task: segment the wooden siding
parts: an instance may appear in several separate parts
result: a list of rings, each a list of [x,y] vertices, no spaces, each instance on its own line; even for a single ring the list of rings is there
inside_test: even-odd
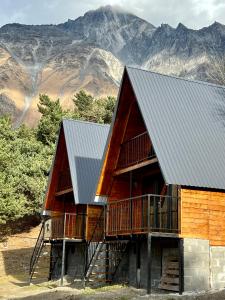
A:
[[[69,169],[69,165],[67,152],[66,147],[64,134],[63,129],[60,134],[54,164],[52,170],[52,174],[50,178],[50,181],[46,197],[44,206],[46,210],[57,211],[64,213],[65,212],[69,212],[73,213],[76,211],[74,201],[74,197],[72,192],[60,196],[56,196],[56,193],[64,189],[67,189],[72,186]],[[62,178],[62,174],[64,174],[64,179]]]
[[[86,228],[86,240],[90,240],[91,238],[97,223],[101,214],[103,207],[104,206],[96,205],[88,205],[87,208]]]
[[[185,189],[181,189],[181,236],[184,237],[207,239],[209,240],[211,246],[225,246],[225,193],[222,192],[198,190]]]
[[[124,141],[125,133],[131,112],[135,99],[133,91],[129,83],[128,78],[125,78],[123,86],[121,92],[121,96],[122,102],[121,100],[118,106],[117,114],[110,142],[109,141],[108,151],[104,162],[104,166],[102,170],[100,180],[98,184],[97,191],[96,195],[109,195],[113,179],[112,173],[116,168],[119,157],[120,151],[120,144]]]
[[[109,202],[121,199],[128,198],[130,195],[130,187],[129,178],[126,177],[128,176],[118,176],[113,179],[113,182],[110,195],[108,199]]]

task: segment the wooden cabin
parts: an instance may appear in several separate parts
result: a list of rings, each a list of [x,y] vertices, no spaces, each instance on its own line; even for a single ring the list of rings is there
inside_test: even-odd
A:
[[[116,242],[125,245],[115,269],[110,273],[113,264],[106,264],[107,274],[113,274],[113,278],[119,282],[123,280],[134,286],[145,288],[149,291],[159,289],[178,292],[189,291],[199,291],[225,287],[225,154],[225,88],[217,85],[186,80],[133,68],[125,67],[115,112],[103,158],[101,173],[95,195],[107,199],[105,210],[106,217],[104,242],[108,253],[115,248]],[[98,258],[98,248],[94,256]],[[108,254],[107,259],[113,256]]]
[[[56,151],[52,166],[45,197],[42,215],[44,219],[39,237],[31,259],[31,267],[30,272],[31,280],[36,271],[42,252],[46,252],[46,245],[50,245],[49,254],[50,260],[49,279],[61,277],[62,282],[64,275],[68,274],[74,277],[83,277],[83,269],[85,258],[86,245],[91,238],[97,222],[101,214],[103,207],[101,203],[93,202],[95,194],[96,185],[100,170],[102,157],[109,129],[109,125],[104,125],[87,122],[71,120],[63,120],[61,124]]]

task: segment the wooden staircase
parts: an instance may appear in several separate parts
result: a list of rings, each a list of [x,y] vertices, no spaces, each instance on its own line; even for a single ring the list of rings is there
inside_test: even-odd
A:
[[[165,265],[160,282],[159,287],[161,289],[179,292],[179,260],[177,256],[168,256],[165,260]]]
[[[97,285],[107,283],[112,283],[117,270],[123,257],[126,252],[128,241],[119,241],[104,241],[100,243],[98,248],[96,251],[86,275],[86,282],[88,282]]]
[[[84,279],[85,283],[90,283],[98,285],[102,283],[112,283],[115,274],[121,261],[124,254],[126,252],[128,241],[122,241],[116,240],[110,241],[106,240],[105,235],[105,207],[103,207],[102,212],[97,222],[91,238],[87,244],[86,253],[86,263],[85,268]]]
[[[44,237],[44,229],[45,225],[43,221],[37,241],[35,246],[30,260],[29,279],[30,284],[33,283],[37,283],[49,280],[51,276],[51,270],[54,266],[57,261],[58,257],[54,257],[54,259],[51,255],[51,244],[49,240],[45,240]]]

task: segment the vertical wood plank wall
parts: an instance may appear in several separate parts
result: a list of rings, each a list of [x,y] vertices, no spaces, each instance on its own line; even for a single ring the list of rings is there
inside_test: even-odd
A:
[[[129,178],[125,178],[121,176],[122,177],[116,177],[114,178],[111,190],[111,192],[108,199],[109,202],[127,198],[130,197],[130,187]]]
[[[86,227],[86,240],[90,240],[92,236],[94,230],[96,226],[96,224],[101,214],[103,207],[104,206],[96,205],[89,205],[91,204],[87,205],[87,210]]]
[[[211,246],[225,246],[225,193],[222,192],[198,190],[185,189],[181,189],[181,236],[184,237],[207,239],[209,240]]]

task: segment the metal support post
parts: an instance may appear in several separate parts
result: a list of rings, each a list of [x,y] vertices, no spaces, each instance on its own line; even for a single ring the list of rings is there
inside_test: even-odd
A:
[[[148,233],[147,244],[147,249],[148,253],[147,258],[147,294],[151,294],[151,277],[152,261],[152,252],[151,254],[152,246],[152,237],[150,233]]]
[[[179,246],[178,244],[179,250],[179,293],[181,296],[184,290],[184,252],[183,243],[183,239],[180,239],[178,242]]]

